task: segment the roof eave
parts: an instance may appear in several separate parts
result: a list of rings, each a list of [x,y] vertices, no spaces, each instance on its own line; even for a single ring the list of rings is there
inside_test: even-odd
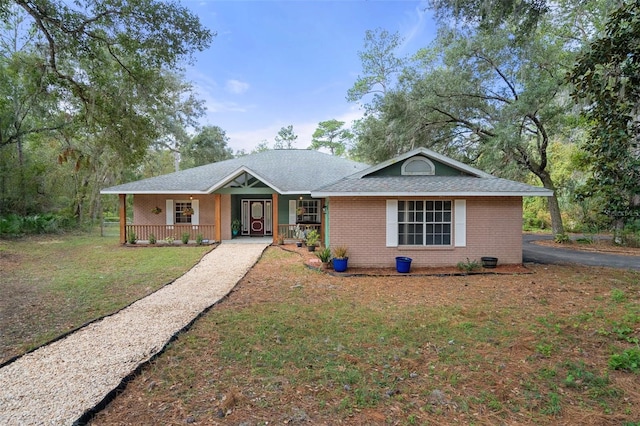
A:
[[[503,192],[473,192],[469,191],[455,192],[332,192],[328,191],[322,192],[316,192],[312,191],[310,195],[314,198],[341,197],[510,197],[539,196],[548,197],[553,196],[553,191],[520,192],[519,191]]]
[[[106,195],[112,194],[117,195],[121,194],[132,195],[138,194],[139,195],[152,195],[175,194],[208,194],[208,191],[198,190],[101,190],[100,193]]]

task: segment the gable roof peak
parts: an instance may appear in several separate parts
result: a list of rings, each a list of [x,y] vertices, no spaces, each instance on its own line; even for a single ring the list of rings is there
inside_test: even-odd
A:
[[[486,178],[495,178],[495,176],[466,164],[443,155],[424,147],[419,147],[412,150],[364,170],[360,172],[354,177],[361,178],[376,172],[397,163],[402,162],[410,158],[420,155],[448,166],[461,171],[472,176]]]

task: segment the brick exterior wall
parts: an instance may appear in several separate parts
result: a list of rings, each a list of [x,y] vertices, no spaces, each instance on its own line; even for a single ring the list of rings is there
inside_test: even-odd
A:
[[[349,266],[358,267],[395,267],[395,256],[404,256],[412,258],[412,266],[420,267],[455,266],[459,261],[478,260],[484,256],[497,257],[499,264],[522,264],[522,197],[477,197],[461,198],[466,200],[466,247],[447,246],[443,247],[386,247],[386,200],[390,198],[364,197],[334,197],[329,200],[330,216],[330,243],[332,247],[343,245],[349,249]],[[439,198],[444,200],[451,200],[453,205],[453,198]],[[397,198],[414,200],[418,198]],[[427,198],[434,201],[438,198]],[[453,217],[452,224],[456,221]]]
[[[182,194],[157,195],[155,194],[134,194],[133,213],[133,224],[166,225],[166,200],[171,199],[175,201],[189,201],[189,196]],[[199,200],[199,224],[215,224],[214,195],[199,195],[192,196],[194,200]],[[161,214],[155,214],[150,211],[156,206],[162,209]]]

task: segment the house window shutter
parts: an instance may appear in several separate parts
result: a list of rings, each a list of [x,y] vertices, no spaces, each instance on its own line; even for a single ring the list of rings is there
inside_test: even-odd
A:
[[[466,247],[466,200],[454,200],[454,219],[455,247]]]
[[[289,200],[289,224],[296,224],[297,214],[297,204],[296,200]]]
[[[386,247],[398,247],[398,200],[386,200]]]
[[[194,211],[194,214],[192,215],[191,222],[192,225],[199,225],[199,200],[195,199],[191,201],[191,206]]]
[[[166,202],[165,213],[166,211],[166,224],[169,225],[173,225],[174,223],[174,203],[172,199],[167,199]]]

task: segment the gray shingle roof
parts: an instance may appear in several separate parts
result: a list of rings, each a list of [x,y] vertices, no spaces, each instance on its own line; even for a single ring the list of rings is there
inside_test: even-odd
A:
[[[107,188],[100,192],[107,194],[168,193],[210,193],[223,186],[232,178],[245,171],[250,173],[281,194],[311,193],[313,197],[344,196],[493,196],[552,196],[552,191],[518,182],[494,177],[475,169],[477,177],[468,176],[366,176],[366,171],[374,170],[369,165],[352,161],[313,150],[270,150],[147,179]]]
[[[155,177],[106,188],[100,192],[107,194],[164,193],[208,193],[222,185],[240,171],[247,170],[280,193],[309,193],[312,188],[324,186],[365,169],[370,166],[313,150],[270,150]]]
[[[490,195],[521,196],[552,196],[552,191],[518,182],[494,177],[444,176],[402,176],[386,177],[346,178],[312,191],[312,196],[316,197],[339,196],[351,196],[356,195],[365,196],[438,195],[475,195],[486,196]]]

